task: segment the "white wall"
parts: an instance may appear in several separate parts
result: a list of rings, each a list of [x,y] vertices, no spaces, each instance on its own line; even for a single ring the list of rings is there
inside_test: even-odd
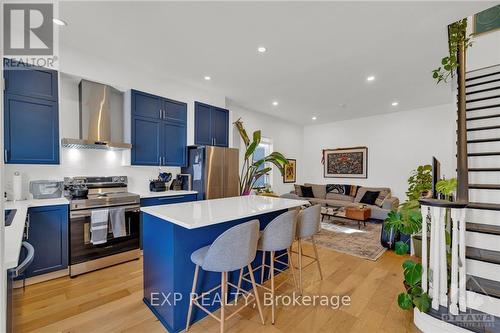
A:
[[[278,118],[262,113],[249,110],[237,105],[230,101],[227,104],[232,111],[233,121],[241,118],[247,131],[250,135],[256,130],[262,130],[262,137],[271,138],[274,151],[281,152],[285,157],[297,160],[297,171],[299,174],[303,166],[302,152],[303,140],[303,130],[302,126],[288,122]],[[293,189],[293,184],[285,184],[278,170],[273,167],[272,187],[275,193],[281,194],[289,192]],[[234,147],[240,149],[240,167],[243,160],[244,145],[239,136],[239,134],[236,129],[233,133],[233,139]],[[298,176],[297,183],[301,182]]]
[[[500,30],[497,30],[484,33],[480,35],[473,37],[472,41],[473,43],[472,47],[468,48],[467,55],[467,71],[475,70],[491,66],[500,64]],[[468,17],[468,30],[471,34],[473,23],[473,17]]]
[[[389,114],[304,127],[303,157],[301,179],[306,182],[327,184],[331,183],[350,184],[356,184],[368,186],[386,186],[391,188],[394,195],[404,200],[407,187],[407,179],[411,170],[419,165],[431,163],[433,155],[440,161],[442,166],[442,173],[448,178],[454,176],[456,162],[454,158],[455,126],[456,117],[454,108],[452,104]],[[322,149],[350,147],[368,146],[368,179],[323,178]]]
[[[192,87],[154,72],[149,73],[135,68],[133,64],[120,64],[118,59],[113,60],[102,58],[98,58],[83,51],[66,48],[62,46],[60,50],[60,73],[65,73],[60,75],[59,94],[59,104],[60,138],[78,138],[78,114],[79,114],[77,81],[70,76],[83,78],[111,85],[120,90],[124,90],[133,88],[188,103],[188,144],[194,144],[194,100],[218,106],[224,107],[226,102],[224,95]],[[60,156],[60,165],[51,166],[47,165],[5,165],[6,190],[9,195],[12,191],[12,176],[15,171],[20,171],[23,176],[25,196],[28,194],[28,181],[38,179],[61,179],[66,176],[94,176],[127,175],[129,179],[129,191],[146,191],[148,187],[148,180],[157,177],[159,167],[122,166],[122,152],[113,152],[93,150],[72,150],[61,147]],[[175,174],[180,172],[180,168],[162,168]],[[232,137],[232,126],[230,126],[230,144]]]

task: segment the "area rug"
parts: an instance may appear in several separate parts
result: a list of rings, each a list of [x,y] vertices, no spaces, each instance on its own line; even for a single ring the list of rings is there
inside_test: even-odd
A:
[[[366,223],[366,227],[362,227],[359,231],[356,223],[347,223],[343,224],[336,221],[330,220],[321,223],[323,229],[315,237],[316,243],[320,246],[325,247],[340,252],[370,260],[375,261],[387,250],[380,244],[380,239],[382,223],[374,223],[370,222]]]

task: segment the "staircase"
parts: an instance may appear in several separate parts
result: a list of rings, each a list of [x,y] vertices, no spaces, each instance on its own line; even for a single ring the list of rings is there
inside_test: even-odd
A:
[[[467,143],[469,195],[469,203],[467,207],[466,229],[467,307],[473,309],[500,317],[500,65],[467,73],[465,81]],[[500,326],[496,328],[490,332],[500,332]]]

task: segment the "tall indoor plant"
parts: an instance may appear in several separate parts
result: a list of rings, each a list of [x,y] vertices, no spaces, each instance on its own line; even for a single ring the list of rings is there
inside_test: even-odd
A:
[[[248,195],[250,194],[255,183],[259,178],[270,172],[272,168],[264,164],[267,163],[271,163],[276,166],[282,176],[284,173],[284,168],[288,163],[287,159],[279,152],[273,152],[263,158],[255,160],[253,155],[261,140],[261,131],[259,130],[253,132],[252,141],[249,137],[240,118],[234,124],[238,131],[246,147],[245,152],[244,159],[241,171],[239,183],[240,195]]]

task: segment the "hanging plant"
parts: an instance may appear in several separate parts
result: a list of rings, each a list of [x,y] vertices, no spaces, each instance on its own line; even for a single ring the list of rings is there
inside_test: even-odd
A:
[[[436,69],[432,71],[433,78],[437,80],[437,85],[441,82],[448,82],[449,78],[453,76],[456,72],[459,66],[457,56],[457,52],[460,45],[463,44],[466,50],[470,46],[472,46],[471,35],[467,36],[467,18],[462,19],[449,25],[448,29],[449,47],[449,55],[441,59],[441,66]]]

